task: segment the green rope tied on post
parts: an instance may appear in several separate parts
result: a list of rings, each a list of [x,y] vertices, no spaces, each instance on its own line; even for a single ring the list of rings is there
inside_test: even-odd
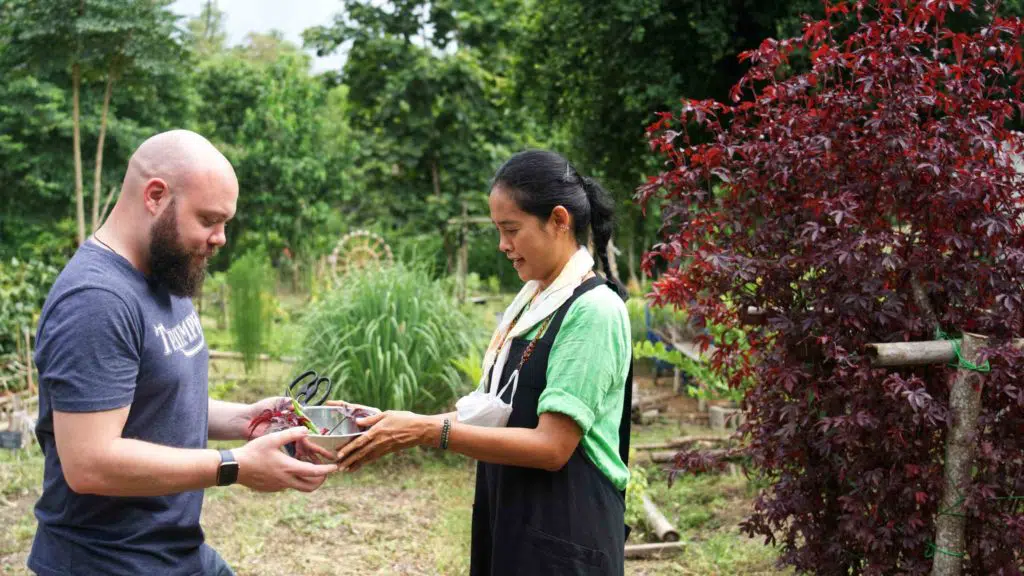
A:
[[[934,558],[937,553],[948,556],[962,559],[966,557],[966,552],[956,552],[944,549],[938,547],[934,541],[928,541],[925,554],[925,558],[930,559]],[[938,512],[937,516],[950,516],[966,518],[966,515],[958,512],[950,512],[963,505],[967,498],[960,496],[957,501],[947,508]]]
[[[950,363],[950,366],[960,369],[969,370],[981,373],[987,373],[991,371],[989,360],[980,365],[964,359],[961,352],[961,342],[959,338],[955,338],[948,335],[940,328],[936,328],[936,339],[950,341],[953,347],[953,350],[956,357],[956,361]]]
[[[952,557],[963,559],[967,556],[966,552],[958,553],[940,548],[932,541],[928,541],[925,554],[925,558],[930,559],[934,558],[937,553]],[[937,515],[946,515],[960,517],[966,517],[966,515],[961,513],[952,513],[951,510],[960,506],[965,502],[965,497],[960,497],[954,504],[945,510],[939,512]],[[995,501],[1024,501],[1024,496],[1009,496],[1005,497],[998,497],[991,499]]]

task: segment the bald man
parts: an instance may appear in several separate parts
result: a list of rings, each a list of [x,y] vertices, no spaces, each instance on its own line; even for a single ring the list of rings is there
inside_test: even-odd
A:
[[[78,250],[57,279],[42,310],[37,338],[36,360],[40,375],[40,412],[37,435],[45,457],[44,490],[36,506],[38,528],[27,566],[38,574],[168,575],[233,574],[221,558],[206,544],[199,523],[204,489],[237,482],[259,491],[315,490],[337,466],[309,464],[289,457],[279,448],[301,438],[305,431],[296,429],[264,435],[231,452],[206,449],[208,439],[246,439],[249,419],[283,401],[272,397],[252,405],[224,403],[208,398],[208,354],[200,322],[191,301],[201,285],[208,260],[225,241],[225,225],[235,214],[239,186],[229,161],[204,138],[189,131],[171,131],[147,139],[130,158],[119,198],[106,223]]]

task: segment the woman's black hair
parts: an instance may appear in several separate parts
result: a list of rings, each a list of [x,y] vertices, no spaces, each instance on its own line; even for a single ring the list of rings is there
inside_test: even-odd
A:
[[[594,179],[581,176],[565,158],[554,152],[538,150],[528,150],[514,155],[499,168],[492,179],[492,187],[499,185],[507,191],[520,209],[545,221],[549,218],[554,208],[561,205],[573,216],[575,238],[578,244],[586,246],[588,231],[592,231],[594,247],[606,277],[611,280],[620,296],[625,297],[626,291],[619,280],[613,276],[609,263],[607,249],[614,230],[614,200]]]

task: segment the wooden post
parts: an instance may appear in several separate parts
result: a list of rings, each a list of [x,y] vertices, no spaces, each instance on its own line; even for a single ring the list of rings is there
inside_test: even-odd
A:
[[[13,363],[13,380],[17,381],[21,379],[20,374],[18,374],[17,365],[23,362],[24,356],[22,345],[22,331],[18,329],[15,329],[15,344],[16,348],[15,353],[15,360]]]
[[[456,296],[459,303],[465,303],[467,296],[468,256],[468,205],[463,201],[461,217],[457,235],[458,243],[457,251],[456,274],[457,281],[456,290]]]
[[[221,284],[219,288],[218,317],[218,329],[228,329],[228,317],[227,306],[228,288],[226,282]]]
[[[931,576],[957,576],[961,574],[965,544],[965,518],[959,513],[963,504],[962,489],[971,481],[971,470],[974,459],[974,436],[977,425],[983,381],[979,371],[961,368],[954,381],[950,394],[950,404],[953,420],[946,443],[945,466],[943,494],[940,503],[940,513],[936,520],[935,554]],[[961,355],[964,361],[975,363],[978,351],[984,344],[984,337],[965,333],[962,338]]]
[[[25,360],[27,379],[29,393],[33,395],[36,393],[33,377],[33,364],[31,340],[31,335],[29,327],[24,327],[25,349]]]

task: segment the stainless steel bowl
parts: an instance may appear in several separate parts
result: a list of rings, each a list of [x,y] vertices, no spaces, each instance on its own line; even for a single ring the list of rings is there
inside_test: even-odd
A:
[[[302,408],[304,412],[318,429],[326,428],[332,432],[328,435],[310,434],[307,437],[311,442],[329,451],[336,451],[363,433],[356,424],[354,419],[344,417],[344,408],[335,406],[310,406]],[[378,409],[366,408],[373,414],[379,413]]]

